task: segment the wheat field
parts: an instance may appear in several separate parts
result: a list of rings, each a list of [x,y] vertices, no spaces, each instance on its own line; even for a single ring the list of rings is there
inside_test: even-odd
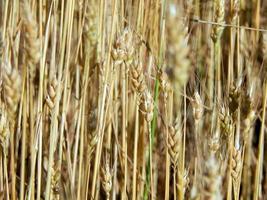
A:
[[[173,200],[267,200],[267,141],[266,137],[267,71],[267,0],[252,0],[0,0],[0,200],[102,200]]]

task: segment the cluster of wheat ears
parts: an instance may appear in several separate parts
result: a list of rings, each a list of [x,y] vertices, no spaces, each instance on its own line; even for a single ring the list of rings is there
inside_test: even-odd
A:
[[[9,200],[57,200],[61,199],[94,200],[100,199],[163,200],[173,199],[210,200],[267,199],[267,150],[266,129],[267,79],[267,19],[267,1],[257,0],[40,0],[0,0],[0,199]]]

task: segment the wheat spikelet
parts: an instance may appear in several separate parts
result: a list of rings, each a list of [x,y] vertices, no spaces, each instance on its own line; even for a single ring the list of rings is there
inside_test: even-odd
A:
[[[221,200],[222,198],[220,190],[221,188],[221,176],[219,172],[219,168],[218,164],[215,159],[213,155],[212,155],[206,163],[206,172],[204,175],[204,189],[203,193],[204,199],[211,200]]]
[[[7,114],[3,108],[1,108],[0,111],[0,145],[2,148],[5,154],[8,153],[9,140],[10,136],[10,132],[8,127]]]
[[[87,11],[85,15],[85,19],[84,32],[85,45],[86,51],[90,49],[90,47],[95,46],[98,38],[97,29],[97,21],[98,23],[97,14],[97,9],[95,5],[91,5],[93,6],[88,6]]]
[[[263,57],[266,61],[267,55],[267,34],[265,31],[262,35],[262,43],[263,41],[262,48]]]
[[[199,120],[202,118],[204,110],[203,103],[201,98],[198,92],[195,92],[194,95],[194,99],[190,102],[192,102],[193,110],[193,116],[195,120],[196,124],[198,124]]]
[[[188,58],[189,51],[188,42],[188,37],[187,28],[183,23],[181,19],[182,17],[180,14],[181,12],[178,7],[174,6],[176,5],[171,4],[170,9],[169,22],[166,27],[167,31],[167,42],[170,46],[167,46],[167,53],[168,67],[171,71],[170,76],[171,82],[172,80],[172,85],[178,88],[179,89],[185,84],[186,84],[189,76],[190,64],[190,62]]]
[[[142,94],[146,89],[147,88],[144,75],[143,72],[142,63],[137,61],[134,61],[130,69],[131,77],[134,89],[135,89],[138,94]]]
[[[252,108],[247,116],[244,120],[244,140],[247,141],[249,134],[250,131],[253,124],[253,122],[255,118],[256,113],[255,112]]]
[[[215,12],[214,21],[217,23],[223,24],[225,22],[224,20],[225,16],[225,12],[224,8],[225,2],[224,0],[215,0],[214,2],[214,6]],[[217,42],[220,38],[223,32],[224,28],[223,26],[212,26],[211,39],[212,37],[213,42]]]
[[[213,136],[214,137],[210,139],[208,144],[209,146],[209,150],[210,148],[211,153],[215,154],[218,150],[220,146],[220,144],[219,137]]]
[[[109,200],[110,198],[110,194],[112,187],[112,177],[109,161],[109,156],[107,156],[107,157],[104,164],[104,168],[102,168],[102,177],[103,177],[102,181],[102,185],[106,195],[106,199]]]
[[[176,128],[172,127],[174,126],[169,126],[169,134],[167,140],[168,153],[169,153],[171,160],[172,163],[174,167],[176,167],[178,163],[181,145],[181,141],[182,139],[181,135],[181,131]]]
[[[220,124],[220,128],[221,128],[223,133],[227,136],[230,137],[232,135],[234,128],[232,120],[232,117],[230,116],[228,111],[223,107],[222,108],[219,114]]]
[[[169,95],[172,90],[172,88],[167,74],[161,69],[159,69],[158,72],[158,77],[160,84],[160,88],[161,86],[164,96],[164,98],[165,104]]]
[[[4,70],[5,68],[5,72],[3,75],[4,85],[3,83],[4,93],[4,97],[6,105],[8,116],[12,121],[15,119],[17,108],[20,98],[21,93],[20,89],[21,85],[21,78],[19,73],[16,68],[12,68],[9,62],[6,62],[5,65]]]
[[[133,60],[134,50],[133,32],[131,31],[129,27],[126,27],[122,32],[120,36],[118,37],[113,46],[112,52],[112,56],[116,64],[121,64],[122,62],[126,62],[127,64],[131,64]]]
[[[237,182],[240,177],[240,175],[242,167],[241,156],[242,156],[241,154],[241,150],[234,147],[233,149],[232,160],[232,170],[231,174],[234,181],[235,182]]]
[[[142,94],[140,101],[141,101],[140,108],[140,109],[143,113],[145,117],[145,121],[146,119],[147,123],[150,123],[152,121],[153,117],[153,111],[154,107],[153,100],[151,93],[150,94],[149,90],[145,90]]]
[[[86,154],[88,160],[92,159],[92,155],[95,149],[96,145],[99,140],[99,136],[97,130],[96,132],[96,128],[97,124],[96,125],[97,117],[97,109],[95,109],[90,111],[89,116],[88,123],[89,121],[88,128],[88,133],[90,133],[88,140],[89,140],[88,142]]]
[[[90,134],[89,141],[87,148],[87,158],[91,159],[92,158],[91,156],[93,153],[95,149],[97,143],[99,139],[99,137],[97,133],[97,131],[94,131],[92,134],[91,136]]]
[[[184,173],[179,172],[179,169],[178,171],[177,175],[178,173],[177,185],[178,193],[182,195],[179,196],[184,196],[187,186],[189,182],[188,176],[188,172],[186,171],[184,171]]]
[[[58,167],[55,163],[52,168],[51,175],[52,173],[51,178],[51,193],[50,193],[52,197],[50,198],[53,200],[59,200],[60,198],[59,192],[60,188],[60,175],[61,177],[59,166]]]
[[[241,179],[242,163],[242,153],[241,148],[237,147],[233,147],[232,155],[231,168],[232,166],[231,173],[232,178],[233,182],[234,192],[235,199],[238,199],[239,193],[239,184]]]
[[[154,107],[152,95],[151,94],[147,87],[142,69],[142,63],[137,61],[134,61],[130,69],[131,77],[133,85],[133,86],[139,97],[140,109],[144,115],[147,122],[150,123],[153,118],[153,111]]]
[[[237,22],[238,15],[239,13],[239,7],[240,1],[238,0],[234,0],[233,4],[232,15],[232,19],[231,19],[233,24],[236,24]]]
[[[53,109],[55,104],[56,92],[58,84],[58,82],[56,78],[57,77],[54,77],[50,84],[49,84],[46,97],[46,103],[50,109]]]
[[[26,0],[23,3],[24,18],[23,23],[24,21],[25,34],[26,46],[25,44],[26,56],[26,63],[28,66],[30,74],[31,79],[35,78],[36,70],[36,66],[35,66],[39,61],[41,55],[40,50],[40,40],[38,37],[38,25],[34,16],[32,12],[28,1]]]

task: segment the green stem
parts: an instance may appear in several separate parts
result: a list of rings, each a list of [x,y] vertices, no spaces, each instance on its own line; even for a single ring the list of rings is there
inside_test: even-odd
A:
[[[149,159],[146,168],[146,172],[147,176],[146,177],[146,181],[144,193],[144,200],[147,200],[148,198],[148,193],[150,186],[151,182],[150,184],[151,177],[149,177],[154,175],[149,173],[151,172],[151,165],[150,161],[152,160],[153,152],[154,141],[155,133],[157,122],[158,111],[157,110],[158,105],[159,87],[159,81],[160,80],[156,79],[154,91],[154,106],[153,117],[149,133],[150,134],[149,137],[150,141],[149,142]],[[160,40],[159,59],[159,63],[158,68],[160,69],[162,65],[163,61],[163,55],[164,51],[163,46],[164,38],[165,20],[166,4],[166,0],[162,0],[161,20],[160,21]]]
[[[159,86],[159,82],[157,78],[156,81],[155,85],[154,106],[153,117],[149,133],[149,159],[147,163],[146,170],[146,175],[147,173],[146,180],[146,181],[144,193],[144,200],[147,200],[148,198],[148,193],[150,186],[151,183],[150,182],[151,178],[150,180],[151,173],[150,175],[151,169],[150,171],[151,164],[150,162],[152,155],[154,143],[154,139],[157,122],[157,116],[158,112],[157,111],[158,100]]]

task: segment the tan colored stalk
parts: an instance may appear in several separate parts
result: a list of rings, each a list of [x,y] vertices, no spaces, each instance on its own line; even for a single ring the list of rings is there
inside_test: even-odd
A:
[[[111,57],[111,53],[115,30],[115,23],[117,19],[117,0],[115,0],[112,10],[113,11],[112,16],[111,31],[109,39],[108,54],[107,53],[106,65],[104,66],[108,68],[106,68],[103,80],[103,88],[101,97],[101,101],[99,103],[99,115],[98,122],[99,122],[97,131],[100,136],[100,140],[97,144],[96,151],[96,156],[93,175],[92,187],[91,192],[92,198],[94,198],[96,191],[95,192],[98,176],[98,170],[100,163],[101,151],[102,147],[102,143],[105,125],[105,107],[106,97],[110,95],[107,94],[108,83],[110,74],[110,67],[105,66],[110,65]],[[105,4],[101,5],[101,9],[100,13],[105,12],[105,7],[104,9]],[[102,43],[103,38],[101,33],[102,37],[101,35],[100,37]],[[102,26],[101,22],[100,25]],[[113,81],[112,84],[110,85],[113,85]],[[106,14],[102,15],[105,16],[105,15]]]
[[[173,98],[172,94],[173,92],[166,73],[162,70],[160,69],[158,73],[158,77],[162,91],[163,95],[164,111],[164,118],[165,122],[170,121],[172,121],[172,104]],[[166,148],[166,158],[165,165],[166,169],[165,180],[165,200],[169,199],[170,181],[170,156],[168,152],[168,148]],[[168,127],[164,127],[166,134],[166,138],[169,138],[169,131]]]
[[[57,129],[58,124],[57,117],[59,110],[59,104],[61,96],[60,92],[63,85],[59,83],[56,94],[56,104],[53,110],[51,123],[52,122],[50,126],[50,143],[49,152],[48,169],[47,180],[45,192],[45,199],[48,200],[50,196],[51,186],[52,167],[54,155],[54,153],[56,145],[55,143],[57,139],[58,134],[57,131],[58,127]],[[70,42],[68,42],[66,46],[65,45],[67,41],[70,41],[70,39],[72,35],[72,31],[73,11],[74,1],[68,1],[66,9],[66,14],[65,12],[66,17],[63,34],[62,40],[63,42],[62,47],[60,53],[60,57],[58,71],[58,79],[60,80],[62,79],[63,69],[63,60],[64,56],[63,55],[66,55],[67,60],[66,61],[65,66],[66,64],[65,73],[69,72],[68,71],[69,64],[70,50]],[[66,54],[65,54],[65,50],[66,50]]]
[[[186,139],[186,131],[187,115],[187,111],[186,106],[187,108],[186,97],[186,85],[184,85],[184,112],[183,129],[184,129],[183,134],[183,140],[181,152],[180,161],[179,169],[177,170],[181,171],[178,173],[178,187],[179,195],[180,199],[184,199],[185,197],[186,185],[187,185],[189,180],[188,179],[188,173],[185,169],[185,163]]]
[[[81,133],[80,150],[80,154],[79,161],[80,159],[79,166],[79,172],[78,191],[78,200],[81,196],[80,192],[81,190],[82,180],[82,168],[83,164],[82,159],[83,161],[84,137],[85,121],[83,116],[85,115],[86,103],[87,93],[89,80],[90,64],[90,53],[93,53],[93,50],[92,50],[95,44],[95,40],[91,35],[94,30],[95,32],[94,27],[92,28],[92,26],[89,26],[89,28],[93,29],[88,31],[86,36],[87,38],[87,42],[86,49],[87,47],[86,64],[84,71],[84,75],[82,78],[83,91],[82,92],[82,116]],[[92,144],[90,147],[91,151],[92,151],[96,143],[98,138],[92,138],[95,139],[91,141],[91,145]]]
[[[230,51],[228,57],[228,65],[229,63],[228,69],[227,86],[227,91],[229,94],[231,84],[232,84],[233,79],[232,75],[233,77],[234,55],[235,37],[236,31],[235,33],[235,29],[231,28],[230,31]],[[233,24],[236,24],[238,16],[239,6],[239,0],[231,0],[230,4],[231,8],[232,19],[231,20]]]
[[[127,70],[125,64],[123,64],[122,67],[122,149],[123,155],[124,173],[124,183],[122,195],[122,199],[126,198],[127,194],[127,190],[128,174],[128,163],[127,156],[128,158],[127,149],[127,129],[126,131],[127,125],[127,93],[127,86],[126,81],[128,77],[127,74]]]
[[[127,81],[126,81],[128,77],[127,73],[129,65],[132,63],[134,50],[133,41],[133,35],[132,31],[128,28],[125,28],[120,36],[115,42],[113,47],[112,56],[115,62],[115,65],[120,64],[123,62],[126,62],[121,65],[122,76],[121,74],[122,80],[122,133],[122,148],[123,156],[124,178],[124,182],[122,195],[122,199],[126,198],[127,187],[128,175],[127,176],[128,172],[127,149],[127,132],[126,130],[128,121],[127,118],[127,111],[126,107],[127,103]]]
[[[22,160],[20,172],[21,177],[20,192],[20,199],[22,199],[24,198],[25,182],[25,169],[26,151],[27,151],[26,147],[26,142],[27,132],[26,134],[27,126],[26,128],[27,120],[27,101],[25,92],[23,92],[22,105],[23,105],[22,108],[23,108],[22,111],[22,139],[21,143],[22,145],[21,156]],[[24,76],[24,88],[26,84],[25,85],[26,76]],[[26,71],[23,73],[26,74]]]
[[[132,200],[136,200],[137,180],[137,164],[138,160],[137,156],[138,148],[139,132],[139,107],[140,106],[136,105],[135,123],[134,142],[134,160],[133,173],[133,177],[132,194]]]
[[[201,124],[203,120],[204,105],[203,104],[202,98],[201,98],[199,93],[197,91],[194,93],[194,97],[191,101],[193,109],[194,125],[194,129],[195,131],[194,136],[196,148],[197,157],[196,159],[197,165],[195,173],[196,173],[196,177],[197,183],[199,183],[201,171],[202,171],[200,163],[203,158],[202,152],[202,148],[203,143],[201,140]]]
[[[249,102],[248,109],[248,113],[246,117],[243,122],[244,128],[243,133],[244,131],[244,151],[243,166],[242,171],[243,176],[241,184],[244,186],[244,190],[242,192],[242,196],[250,196],[251,180],[251,166],[252,142],[252,136],[253,136],[252,132],[254,131],[253,126],[255,118],[255,111],[253,107],[252,106],[252,98],[251,98],[253,94],[250,92],[248,99],[250,103]]]
[[[138,110],[136,110],[136,114],[135,119],[136,117],[135,125],[134,154],[134,172],[133,177],[134,175],[133,184],[133,199],[136,199],[136,190],[137,184],[136,186],[137,174],[137,156],[138,140],[140,128],[139,127],[139,111],[141,108],[139,104],[142,104],[141,96],[147,88],[146,83],[145,81],[142,67],[143,67],[142,63],[135,60],[131,66],[130,71],[132,82],[134,88],[136,92],[136,98],[137,104],[136,106]]]
[[[39,34],[38,29],[38,25],[35,17],[32,11],[29,3],[28,0],[23,1],[23,23],[25,31],[25,44],[26,42],[25,51],[26,51],[25,62],[26,67],[27,67],[30,85],[29,86],[29,100],[30,108],[29,106],[30,120],[30,143],[33,144],[35,143],[35,126],[34,122],[36,115],[35,111],[36,111],[35,107],[34,96],[35,96],[34,91],[34,87],[33,82],[35,78],[36,74],[36,64],[39,63],[40,58],[41,54],[40,47],[40,41],[38,37]],[[31,160],[31,169],[33,170],[31,173],[30,186],[31,184],[32,186],[35,175],[35,166],[34,145],[32,145],[30,150],[32,159]],[[30,187],[32,191],[28,194],[34,194],[34,187]]]
[[[256,0],[255,4],[256,4],[255,12],[255,16],[253,17],[254,19],[254,24],[256,29],[259,29],[260,28],[261,18],[261,2],[260,0]],[[259,31],[256,31],[255,39],[256,43],[259,39]]]

